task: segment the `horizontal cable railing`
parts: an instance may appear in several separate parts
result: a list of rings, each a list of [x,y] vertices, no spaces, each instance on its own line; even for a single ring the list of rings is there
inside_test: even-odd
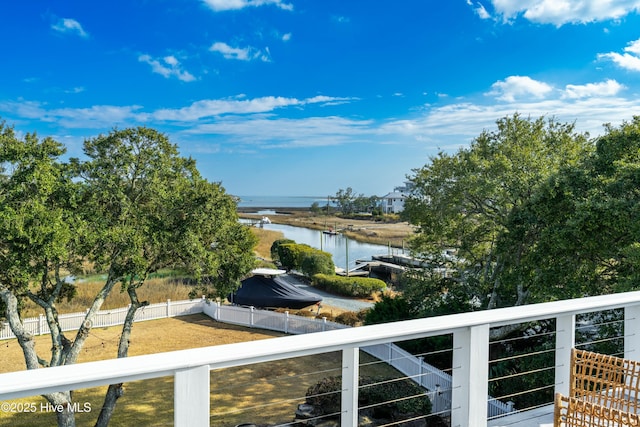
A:
[[[490,358],[491,337],[496,329],[524,323],[546,321],[555,332],[544,343],[555,350],[553,360],[554,379],[551,384],[541,384],[533,389],[548,387],[561,392],[568,387],[568,370],[571,347],[582,343],[577,338],[575,315],[613,309],[621,309],[624,335],[617,338],[623,342],[623,352],[627,357],[636,359],[640,336],[640,326],[636,320],[640,314],[640,291],[618,294],[500,309],[346,329],[331,330],[316,334],[305,334],[275,338],[265,341],[249,342],[73,365],[32,371],[14,372],[0,375],[0,401],[47,393],[57,390],[73,390],[107,384],[170,376],[174,376],[174,420],[176,425],[210,426],[211,409],[208,400],[211,384],[208,376],[202,374],[213,370],[338,351],[342,354],[340,418],[343,426],[356,426],[358,414],[358,400],[359,350],[366,347],[422,338],[452,335],[451,407],[450,418],[452,426],[487,426],[487,392],[490,379],[490,360],[501,360],[507,357]],[[233,313],[251,321],[264,321],[254,313]],[[329,323],[321,321],[308,328],[315,330],[326,328]],[[203,309],[211,311],[213,303]],[[501,343],[508,351],[510,344]]]

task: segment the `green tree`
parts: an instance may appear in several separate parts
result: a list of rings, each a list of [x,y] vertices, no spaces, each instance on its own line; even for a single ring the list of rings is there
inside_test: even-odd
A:
[[[340,211],[345,215],[349,215],[353,213],[355,208],[354,202],[358,196],[356,194],[351,187],[344,189],[339,189],[333,198],[334,203],[335,203]]]
[[[412,244],[413,251],[437,268],[449,268],[458,274],[457,280],[466,281],[465,287],[474,289],[473,294],[482,299],[478,302],[486,308],[527,303],[529,296],[529,287],[524,277],[506,284],[500,280],[507,258],[504,247],[499,243],[509,231],[508,227],[512,213],[531,199],[541,185],[560,168],[576,164],[592,149],[586,134],[575,133],[573,124],[561,124],[552,119],[524,119],[517,114],[497,120],[497,131],[484,131],[474,140],[469,148],[464,148],[452,155],[440,153],[425,166],[415,171],[411,179],[415,186],[405,205],[406,217],[419,228]],[[518,264],[521,249],[510,247],[509,262]],[[447,250],[456,257],[445,255]],[[520,242],[524,247],[528,242]]]
[[[136,310],[147,303],[138,299],[137,291],[150,274],[162,268],[181,268],[190,272],[200,285],[198,290],[210,296],[226,294],[237,287],[240,279],[254,264],[252,249],[256,240],[247,228],[237,221],[234,201],[218,183],[210,183],[200,176],[193,160],[179,156],[176,148],[164,135],[147,128],[116,130],[85,142],[86,162],[74,159],[67,166],[57,161],[64,149],[52,139],[39,140],[30,134],[21,142],[6,128],[2,128],[0,163],[11,166],[4,175],[5,184],[0,191],[0,218],[2,254],[0,261],[0,296],[5,306],[6,316],[23,349],[28,368],[74,364],[90,331],[93,318],[110,292],[119,284],[121,291],[127,293],[131,301],[118,346],[118,357],[127,357],[130,335]],[[87,309],[85,320],[71,341],[60,328],[54,301],[72,296],[74,287],[65,280],[63,273],[77,271],[82,260],[92,262],[96,270],[106,273],[104,285]],[[51,331],[52,357],[48,362],[40,359],[35,351],[31,334],[23,327],[19,312],[20,300],[31,299],[43,308]],[[106,425],[123,390],[121,384],[110,386],[96,425]],[[51,403],[71,408],[70,392],[45,395]],[[56,412],[59,425],[71,426],[75,424],[73,411]]]
[[[200,176],[193,160],[179,156],[177,149],[165,136],[152,129],[142,127],[113,131],[107,135],[87,140],[84,147],[88,161],[82,163],[76,161],[84,185],[82,194],[83,212],[92,223],[91,258],[98,270],[108,272],[104,287],[107,292],[118,282],[131,300],[118,347],[118,357],[126,357],[135,311],[148,303],[138,299],[137,290],[143,285],[150,274],[162,268],[182,268],[192,274],[200,285],[197,290],[209,296],[224,295],[238,287],[240,278],[255,265],[252,250],[256,240],[248,229],[238,222],[233,199],[217,183],[210,183]],[[97,425],[107,425],[117,399],[123,394],[122,384],[110,386]]]
[[[73,339],[67,338],[59,323],[56,302],[73,296],[75,288],[64,279],[67,274],[78,271],[82,253],[81,246],[88,229],[77,210],[76,184],[72,181],[67,169],[58,159],[65,152],[62,146],[51,138],[40,139],[34,134],[27,134],[22,140],[16,137],[14,130],[2,123],[0,127],[0,162],[3,166],[3,184],[0,188],[0,299],[3,303],[3,317],[7,320],[23,351],[27,369],[36,369],[42,366],[55,366],[74,363],[87,335],[84,331],[79,331]],[[19,309],[26,298],[41,307],[51,332],[51,357],[47,360],[39,357],[34,344],[34,336],[23,324]],[[44,395],[47,401],[64,409],[55,413],[60,426],[73,426],[75,422],[73,413],[66,405],[71,402],[71,392],[55,392]]]
[[[534,302],[626,291],[638,289],[640,282],[640,147],[640,116],[635,116],[631,122],[624,122],[619,128],[605,125],[605,134],[597,139],[595,151],[581,163],[563,168],[542,185],[533,198],[513,212],[509,224],[510,233],[502,243],[509,265],[502,273],[503,281],[526,280],[529,284]],[[513,260],[514,247],[519,250],[518,263]],[[528,242],[526,246],[519,242]]]

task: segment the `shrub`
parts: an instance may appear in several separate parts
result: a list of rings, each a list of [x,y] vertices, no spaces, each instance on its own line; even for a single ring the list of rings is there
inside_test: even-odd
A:
[[[335,273],[335,266],[333,262],[331,254],[321,251],[316,250],[305,255],[301,263],[301,269],[304,274],[310,277],[314,276],[316,274],[320,274],[331,275]]]
[[[372,293],[381,291],[385,289],[386,285],[384,281],[378,279],[357,277],[330,276],[323,274],[317,274],[313,276],[312,284],[317,287],[340,295],[359,297],[369,297]]]
[[[387,418],[398,419],[401,414],[412,414],[427,415],[431,413],[432,405],[424,390],[412,381],[408,379],[401,379],[393,381],[370,377],[361,377],[359,379],[359,406],[370,406],[374,416]],[[325,378],[307,390],[306,397],[306,402],[323,414],[335,414],[340,412],[341,396],[341,377],[332,377]]]
[[[335,317],[335,321],[341,324],[347,325],[350,326],[356,326],[361,323],[361,319],[360,319],[358,314],[354,312],[348,311],[340,314]]]
[[[271,250],[273,259],[278,259],[283,268],[290,270],[300,270],[305,274],[309,276],[320,273],[325,274],[334,274],[335,270],[335,266],[332,260],[331,254],[316,249],[306,244],[298,244],[291,240],[287,239],[276,240],[272,245]]]
[[[282,245],[288,244],[295,243],[295,241],[290,239],[278,239],[273,242],[271,248],[270,247],[271,258],[275,261],[280,261],[279,254],[279,247]]]
[[[397,296],[393,297],[388,295],[383,294],[380,301],[376,302],[373,307],[366,314],[364,320],[367,325],[414,319],[417,315],[416,311],[410,302],[405,298],[401,296]]]

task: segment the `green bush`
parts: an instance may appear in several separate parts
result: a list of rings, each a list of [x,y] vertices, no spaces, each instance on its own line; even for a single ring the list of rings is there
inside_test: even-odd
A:
[[[295,243],[295,241],[290,239],[278,239],[280,240],[275,240],[272,244],[270,251],[272,260],[276,261],[280,261],[279,254],[280,256],[279,247],[282,245]]]
[[[366,325],[392,322],[412,319],[417,317],[417,313],[413,305],[405,298],[401,296],[394,296],[382,295],[381,300],[376,302],[373,307],[366,314],[364,320]]]
[[[282,266],[288,270],[300,270],[305,274],[309,276],[320,273],[325,274],[334,274],[335,267],[330,254],[311,247],[305,244],[297,244],[294,240],[282,239],[274,242],[271,248],[272,258],[278,260]]]
[[[333,275],[335,272],[335,266],[333,262],[331,254],[321,251],[314,251],[305,255],[301,263],[301,269],[304,274],[311,277],[317,274]]]
[[[360,376],[359,381],[359,406],[370,406],[374,416],[379,417],[397,419],[402,415],[410,414],[421,415],[431,414],[432,404],[422,388],[409,379],[400,379],[393,381],[377,378]],[[324,414],[334,414],[340,412],[341,396],[341,377],[327,377],[308,389],[306,395],[306,402]]]
[[[300,245],[293,243],[286,243],[278,246],[278,254],[279,260],[281,264],[284,268],[288,270],[299,269],[300,266],[298,260],[299,259]]]
[[[315,274],[312,279],[312,284],[317,287],[339,295],[359,297],[369,297],[372,293],[381,291],[386,288],[386,283],[379,279],[356,277],[332,276],[321,274]]]

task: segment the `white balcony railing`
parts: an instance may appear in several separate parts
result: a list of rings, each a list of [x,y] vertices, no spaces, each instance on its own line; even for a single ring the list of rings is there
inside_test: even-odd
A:
[[[453,351],[451,425],[465,427],[487,426],[487,392],[489,377],[489,340],[491,328],[547,319],[555,320],[555,389],[566,394],[568,389],[570,350],[575,343],[576,329],[576,315],[611,309],[624,309],[624,357],[637,360],[640,346],[640,292],[625,293],[463,314],[275,338],[266,341],[257,341],[186,350],[28,371],[13,372],[0,375],[0,401],[44,394],[56,391],[81,389],[95,386],[168,376],[174,376],[174,421],[176,426],[210,426],[210,370],[338,351],[342,351],[342,407],[340,416],[342,426],[356,426],[358,418],[358,387],[359,349],[363,347],[418,338],[453,334]]]

